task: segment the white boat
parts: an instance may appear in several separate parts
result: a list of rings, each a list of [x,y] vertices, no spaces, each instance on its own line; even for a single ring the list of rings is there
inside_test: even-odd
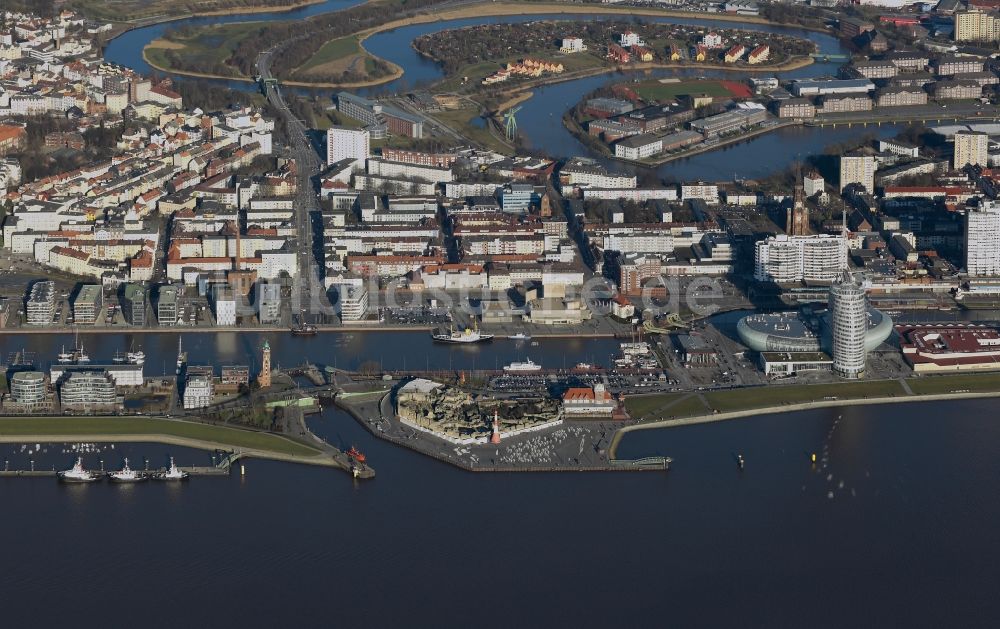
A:
[[[175,463],[173,457],[170,457],[170,466],[167,471],[158,477],[161,480],[175,481],[176,480],[186,480],[190,474],[179,469]]]
[[[116,350],[116,351],[112,359],[113,363],[118,364],[124,364],[127,360],[127,356],[120,351],[121,350]]]
[[[537,372],[542,369],[541,365],[535,363],[529,358],[524,362],[514,362],[509,365],[507,365],[503,368],[505,372],[521,373],[530,372]]]
[[[478,328],[466,328],[460,331],[452,329],[447,333],[433,334],[432,337],[434,341],[448,343],[474,343],[488,341],[493,339],[494,335],[480,333]]]
[[[129,459],[125,458],[123,467],[121,470],[109,473],[109,478],[112,482],[123,483],[129,483],[140,482],[146,480],[146,476],[135,471],[130,468],[127,460]]]
[[[65,347],[63,346],[62,351],[58,355],[58,362],[64,364],[73,362],[73,352],[65,352]]]
[[[506,337],[511,340],[522,341],[526,341],[531,339],[531,336],[524,333],[519,333]]]
[[[127,355],[127,363],[135,365],[143,365],[145,361],[145,357],[144,352],[140,350],[135,352],[129,352]]]
[[[180,336],[178,339],[178,355],[176,365],[176,374],[180,375],[182,372],[187,359],[187,355],[182,349],[182,340]]]
[[[71,483],[84,483],[96,481],[100,479],[100,474],[86,470],[82,467],[82,458],[78,457],[73,467],[69,470],[59,472],[58,476],[61,481]]]

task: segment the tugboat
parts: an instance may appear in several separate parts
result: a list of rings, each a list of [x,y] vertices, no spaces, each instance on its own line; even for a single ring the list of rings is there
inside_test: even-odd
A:
[[[69,470],[62,471],[58,473],[59,480],[69,483],[87,483],[97,481],[101,478],[100,474],[90,471],[84,469],[82,465],[82,457],[78,457],[73,467]]]
[[[187,480],[190,474],[179,469],[176,465],[173,457],[170,457],[170,465],[167,471],[158,477],[159,480],[174,481]]]
[[[125,457],[123,468],[116,472],[112,472],[109,474],[109,478],[112,482],[121,483],[132,483],[144,481],[146,480],[146,476],[131,469],[128,464],[128,459]]]
[[[366,458],[364,454],[358,450],[353,445],[346,453],[349,457],[355,461],[360,464],[364,464],[366,462]]]
[[[466,328],[460,331],[450,328],[448,333],[440,333],[432,335],[432,339],[437,342],[464,344],[489,341],[493,339],[495,335],[481,333],[475,325],[473,328]]]

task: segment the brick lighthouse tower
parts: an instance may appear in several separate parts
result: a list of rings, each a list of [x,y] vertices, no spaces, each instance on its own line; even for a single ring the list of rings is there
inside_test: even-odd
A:
[[[498,410],[495,409],[495,413],[492,426],[492,435],[490,440],[491,444],[499,444],[501,440],[499,429]]]
[[[268,341],[265,341],[262,352],[262,367],[257,380],[260,388],[266,388],[271,386],[271,352]]]

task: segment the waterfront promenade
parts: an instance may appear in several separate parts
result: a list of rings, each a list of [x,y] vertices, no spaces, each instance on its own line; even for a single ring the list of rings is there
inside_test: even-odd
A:
[[[735,411],[721,412],[671,419],[656,420],[623,425],[614,433],[608,450],[610,459],[614,459],[621,441],[630,433],[640,431],[719,422],[742,418],[781,413],[788,413],[826,408],[833,408],[853,406],[866,406],[993,398],[1000,397],[1000,390],[996,391],[940,393],[936,394],[919,394],[911,393],[901,396],[889,396],[862,398],[837,398],[768,406]]]
[[[315,447],[281,435],[235,427],[213,425],[178,419],[130,417],[0,417],[0,443],[73,443],[99,441],[111,443],[134,442],[152,442],[207,450],[226,449],[238,452],[241,457],[254,458],[333,468],[350,471],[353,466],[348,456],[311,433],[307,433]],[[363,471],[361,477],[373,477],[375,472],[366,466],[367,472]]]

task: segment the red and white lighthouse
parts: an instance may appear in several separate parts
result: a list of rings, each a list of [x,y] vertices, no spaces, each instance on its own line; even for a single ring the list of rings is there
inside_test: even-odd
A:
[[[499,429],[499,425],[498,410],[495,409],[495,412],[492,427],[492,435],[490,440],[492,444],[500,444],[501,440]]]

